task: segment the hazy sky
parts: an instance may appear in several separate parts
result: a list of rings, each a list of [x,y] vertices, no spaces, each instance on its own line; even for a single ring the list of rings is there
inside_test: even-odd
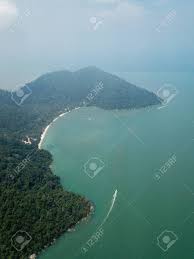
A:
[[[185,1],[173,0],[63,0],[0,0],[0,69],[1,73],[0,80],[0,88],[12,88],[36,77],[46,72],[50,71],[66,69],[74,70],[85,66],[94,65],[108,71],[117,72],[138,71],[192,71],[194,68],[194,28],[194,0],[189,0]]]

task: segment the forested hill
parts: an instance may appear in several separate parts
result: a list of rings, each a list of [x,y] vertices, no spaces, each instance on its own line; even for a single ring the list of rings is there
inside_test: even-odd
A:
[[[70,105],[82,103],[90,93],[94,91],[96,86],[100,83],[104,84],[103,85],[103,89],[101,89],[90,104],[91,105],[95,105],[102,108],[108,109],[112,109],[116,108],[120,109],[125,108],[127,109],[132,108],[137,108],[144,107],[150,105],[154,105],[159,103],[159,101],[155,94],[144,89],[137,87],[114,75],[112,75],[94,67],[88,67],[75,72],[61,71],[47,74],[28,84],[33,92],[29,101],[33,103],[48,102],[65,103]]]
[[[73,72],[64,71],[47,74],[28,84],[21,88],[20,91],[10,93],[6,91],[0,90],[0,212],[0,258],[27,258],[34,253],[38,254],[43,248],[50,245],[54,239],[59,237],[63,233],[76,224],[79,220],[88,215],[91,204],[84,198],[79,195],[67,192],[62,188],[59,178],[53,175],[51,171],[50,166],[52,159],[51,155],[45,150],[38,150],[38,144],[42,130],[52,121],[54,117],[61,113],[66,109],[72,109],[78,106],[87,106],[94,105],[106,109],[139,108],[151,105],[159,104],[160,100],[152,93],[134,86],[119,78],[92,67]],[[15,233],[20,230],[24,231],[30,235],[23,238],[31,237],[30,242],[22,249],[17,241]],[[28,145],[21,142],[30,138],[32,144]]]
[[[42,130],[48,123],[52,121],[54,117],[63,112],[65,108],[72,109],[78,106],[95,106],[107,109],[129,109],[140,108],[159,104],[161,101],[155,94],[144,89],[137,87],[114,75],[112,75],[94,67],[88,67],[75,72],[63,71],[49,73],[42,76],[21,88],[27,97],[23,99],[17,96],[17,92],[12,94],[4,91],[0,91],[0,112],[1,124],[0,128],[4,128],[8,133],[11,129],[13,134],[24,138],[27,135],[39,140],[40,135]]]

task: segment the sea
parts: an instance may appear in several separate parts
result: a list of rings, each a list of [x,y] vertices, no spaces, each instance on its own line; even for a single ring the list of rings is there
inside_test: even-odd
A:
[[[77,225],[73,232],[66,233],[62,236],[50,247],[41,253],[40,259],[141,259],[194,259],[194,253],[194,74],[185,72],[138,73],[116,72],[117,75],[136,85],[155,92],[165,100],[162,105],[136,110],[113,110],[109,111],[94,107],[87,107],[75,110],[58,119],[49,129],[41,147],[50,151],[54,158],[52,166],[53,173],[60,177],[64,189],[84,196],[94,204],[94,213],[86,220]]]

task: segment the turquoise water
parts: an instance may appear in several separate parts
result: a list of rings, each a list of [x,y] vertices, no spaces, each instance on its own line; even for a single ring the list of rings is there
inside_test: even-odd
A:
[[[161,109],[157,107],[135,111],[106,111],[96,108],[83,108],[74,111],[59,119],[52,125],[42,146],[51,152],[54,158],[54,162],[52,166],[54,173],[59,176],[65,189],[84,195],[95,204],[95,213],[91,218],[77,226],[75,232],[65,234],[51,247],[41,254],[40,259],[68,258],[66,259],[81,258],[96,259],[101,258],[122,259],[129,258],[133,259],[168,258],[173,259],[194,258],[194,130],[194,75],[187,73],[120,73],[118,74],[131,82],[154,91],[166,84],[174,85],[178,91],[177,95],[171,100],[165,108]],[[167,163],[173,155],[176,156],[176,162],[172,164]],[[163,166],[167,165],[165,170],[159,171]],[[102,231],[98,233],[101,226]],[[99,168],[99,172],[95,171]]]

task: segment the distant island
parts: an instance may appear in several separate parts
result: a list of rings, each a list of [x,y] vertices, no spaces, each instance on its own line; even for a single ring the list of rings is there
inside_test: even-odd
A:
[[[88,67],[74,72],[62,71],[46,74],[32,82],[25,85],[19,90],[10,92],[8,91],[0,90],[0,212],[0,244],[1,242],[0,255],[1,258],[28,258],[32,255],[38,254],[44,249],[49,246],[60,236],[72,228],[81,220],[89,215],[92,209],[92,205],[90,201],[79,195],[64,190],[58,177],[53,174],[50,168],[52,161],[52,156],[48,151],[42,150],[40,145],[41,137],[46,127],[58,116],[77,107],[94,106],[104,109],[137,109],[160,104],[161,100],[153,93],[129,83],[119,77],[112,75],[94,67]],[[13,244],[16,233],[22,230],[30,234],[30,243],[22,250],[14,248]]]

